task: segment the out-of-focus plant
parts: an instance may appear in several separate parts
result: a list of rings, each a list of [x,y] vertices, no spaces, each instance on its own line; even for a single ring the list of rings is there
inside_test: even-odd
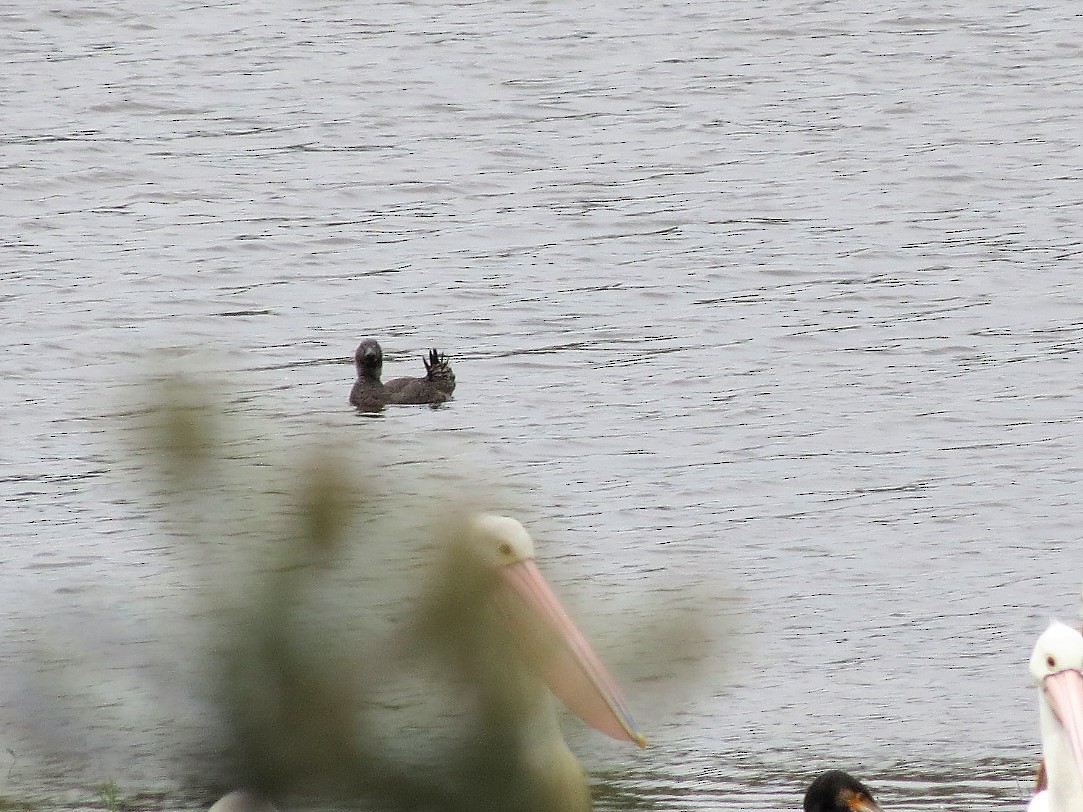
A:
[[[449,488],[419,474],[412,479],[380,467],[363,439],[314,449],[275,448],[255,430],[215,405],[210,388],[179,377],[161,382],[148,416],[144,454],[158,477],[158,497],[193,569],[192,582],[207,621],[207,689],[222,724],[223,770],[214,780],[225,788],[239,786],[286,803],[343,802],[387,810],[571,810],[590,800],[554,797],[529,742],[538,732],[537,704],[549,701],[535,666],[546,651],[526,651],[510,630],[504,609],[492,599],[495,578],[489,564],[470,553],[468,516],[480,508],[509,504],[506,494],[484,493],[466,483]],[[692,666],[709,640],[698,632],[700,617],[694,611],[660,624],[660,632]]]
[[[102,784],[99,788],[99,797],[102,804],[108,812],[119,812],[123,807],[120,797],[120,788],[115,782],[111,781]]]

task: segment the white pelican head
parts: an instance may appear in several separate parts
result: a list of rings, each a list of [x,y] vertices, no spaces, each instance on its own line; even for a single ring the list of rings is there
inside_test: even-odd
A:
[[[480,563],[493,567],[498,576],[502,597],[518,602],[507,614],[515,632],[527,643],[526,648],[545,652],[537,666],[550,690],[574,713],[590,725],[613,738],[630,741],[644,748],[645,740],[627,710],[620,689],[553,593],[535,563],[533,541],[521,523],[510,517],[478,513],[470,518],[471,552],[478,557]]]

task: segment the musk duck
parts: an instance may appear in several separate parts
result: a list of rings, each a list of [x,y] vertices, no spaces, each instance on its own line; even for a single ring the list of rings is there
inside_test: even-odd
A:
[[[423,358],[426,371],[425,377],[399,377],[386,382],[381,381],[383,356],[379,343],[373,339],[365,339],[358,347],[355,353],[357,377],[350,394],[350,403],[362,411],[378,411],[387,405],[402,405],[441,404],[451,396],[455,387],[455,375],[446,357],[435,349],[431,349],[427,358]]]

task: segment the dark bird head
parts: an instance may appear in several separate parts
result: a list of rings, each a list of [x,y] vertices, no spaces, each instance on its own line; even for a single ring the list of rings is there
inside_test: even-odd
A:
[[[857,779],[842,770],[830,770],[818,776],[809,787],[805,795],[803,804],[804,812],[882,812],[874,800],[871,791]]]
[[[440,353],[435,349],[430,349],[428,358],[423,360],[426,370],[426,378],[439,389],[447,394],[451,394],[455,387],[455,375],[446,356]]]
[[[376,381],[380,380],[382,369],[382,350],[378,342],[373,339],[364,339],[358,347],[355,353],[355,361],[358,377]]]

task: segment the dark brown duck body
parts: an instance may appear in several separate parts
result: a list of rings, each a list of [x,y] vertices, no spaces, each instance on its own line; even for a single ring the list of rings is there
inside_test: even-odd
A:
[[[423,360],[426,370],[426,376],[422,378],[402,377],[390,380],[384,384],[389,403],[406,405],[413,404],[438,404],[443,402],[453,393],[455,386],[455,376],[446,357],[434,349],[430,349],[428,358]]]
[[[362,411],[378,411],[387,405],[439,405],[450,397],[455,387],[455,376],[447,359],[435,349],[430,350],[428,358],[424,360],[426,377],[402,377],[393,379],[385,383],[381,382],[382,366],[382,350],[378,342],[373,339],[366,339],[359,345],[355,354],[357,377],[350,394],[350,403]]]

